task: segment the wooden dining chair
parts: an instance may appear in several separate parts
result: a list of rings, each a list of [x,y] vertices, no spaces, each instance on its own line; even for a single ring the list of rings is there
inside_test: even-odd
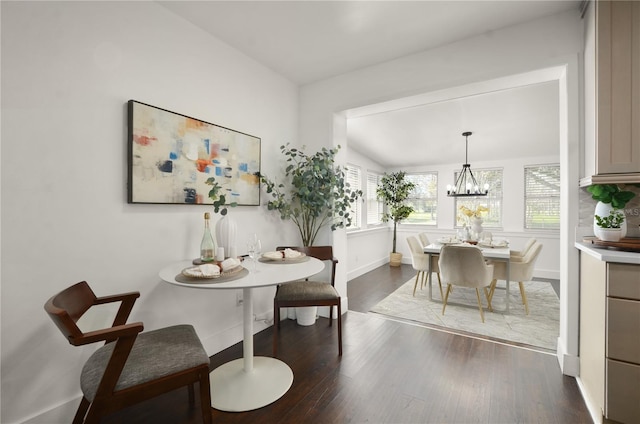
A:
[[[447,289],[444,297],[442,314],[444,314],[450,292],[453,285],[467,287],[475,289],[479,309],[482,322],[484,322],[484,314],[479,292],[479,288],[483,288],[488,304],[488,310],[492,312],[491,299],[488,289],[492,282],[493,276],[493,265],[486,263],[481,250],[474,246],[464,246],[448,245],[442,247],[440,254],[439,261],[440,270],[443,282],[447,284]]]
[[[278,340],[278,332],[280,328],[280,308],[287,307],[329,306],[329,327],[333,322],[333,306],[337,306],[338,347],[339,355],[342,356],[342,331],[341,308],[341,298],[335,287],[335,272],[338,261],[333,255],[332,246],[315,246],[303,247],[279,246],[277,250],[291,249],[299,251],[309,256],[331,263],[330,281],[314,281],[309,279],[278,285],[274,299],[274,327],[273,356],[277,356]]]
[[[188,386],[189,402],[193,406],[195,401],[194,384],[199,383],[200,404],[203,422],[207,424],[212,422],[209,376],[209,359],[192,325],[179,325],[143,332],[143,322],[126,323],[136,299],[140,296],[139,292],[132,292],[98,298],[85,280],[69,287],[50,298],[44,305],[44,309],[73,347],[104,341],[106,343],[94,352],[85,363],[81,373],[80,384],[83,396],[72,424],[89,423],[98,423],[102,417],[118,410],[184,386]],[[92,306],[120,302],[118,311],[111,327],[85,332],[78,327],[77,322]]]

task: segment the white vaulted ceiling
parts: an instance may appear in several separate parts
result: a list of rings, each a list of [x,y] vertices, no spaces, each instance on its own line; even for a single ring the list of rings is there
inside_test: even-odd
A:
[[[298,84],[303,85],[499,29],[569,10],[579,13],[579,1],[542,0],[524,1],[477,1],[160,1],[161,5],[241,52]],[[545,156],[558,154],[558,86],[555,81],[517,87],[369,114],[362,113],[348,120],[349,145],[384,166],[393,167],[439,163],[463,163],[465,151],[463,131],[475,133],[469,138],[469,161],[501,159],[517,156]]]

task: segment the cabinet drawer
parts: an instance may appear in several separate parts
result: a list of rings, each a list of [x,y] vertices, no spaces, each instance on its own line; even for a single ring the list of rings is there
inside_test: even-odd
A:
[[[640,300],[640,266],[631,264],[609,263],[608,265],[607,296],[623,298],[627,299]]]
[[[623,363],[608,359],[607,362],[607,394],[606,417],[611,420],[629,424],[638,422],[640,415],[640,375],[640,366]]]
[[[606,344],[607,346],[606,357],[636,364],[640,364],[640,301],[633,301],[621,299],[607,298],[607,337]]]

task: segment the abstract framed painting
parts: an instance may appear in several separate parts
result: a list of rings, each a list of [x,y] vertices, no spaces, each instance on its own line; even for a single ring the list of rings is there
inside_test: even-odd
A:
[[[212,176],[222,189],[228,203],[256,206],[260,204],[260,188],[259,183],[261,151],[261,139],[257,137],[130,99],[128,103],[128,203],[184,204],[213,204],[208,195],[211,186],[205,183]]]

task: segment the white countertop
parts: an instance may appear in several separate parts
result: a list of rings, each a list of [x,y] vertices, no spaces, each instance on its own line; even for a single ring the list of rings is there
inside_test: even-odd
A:
[[[581,251],[590,255],[602,261],[618,263],[640,264],[640,253],[636,252],[632,252],[596,247],[594,245],[582,242],[576,242],[574,246]]]

